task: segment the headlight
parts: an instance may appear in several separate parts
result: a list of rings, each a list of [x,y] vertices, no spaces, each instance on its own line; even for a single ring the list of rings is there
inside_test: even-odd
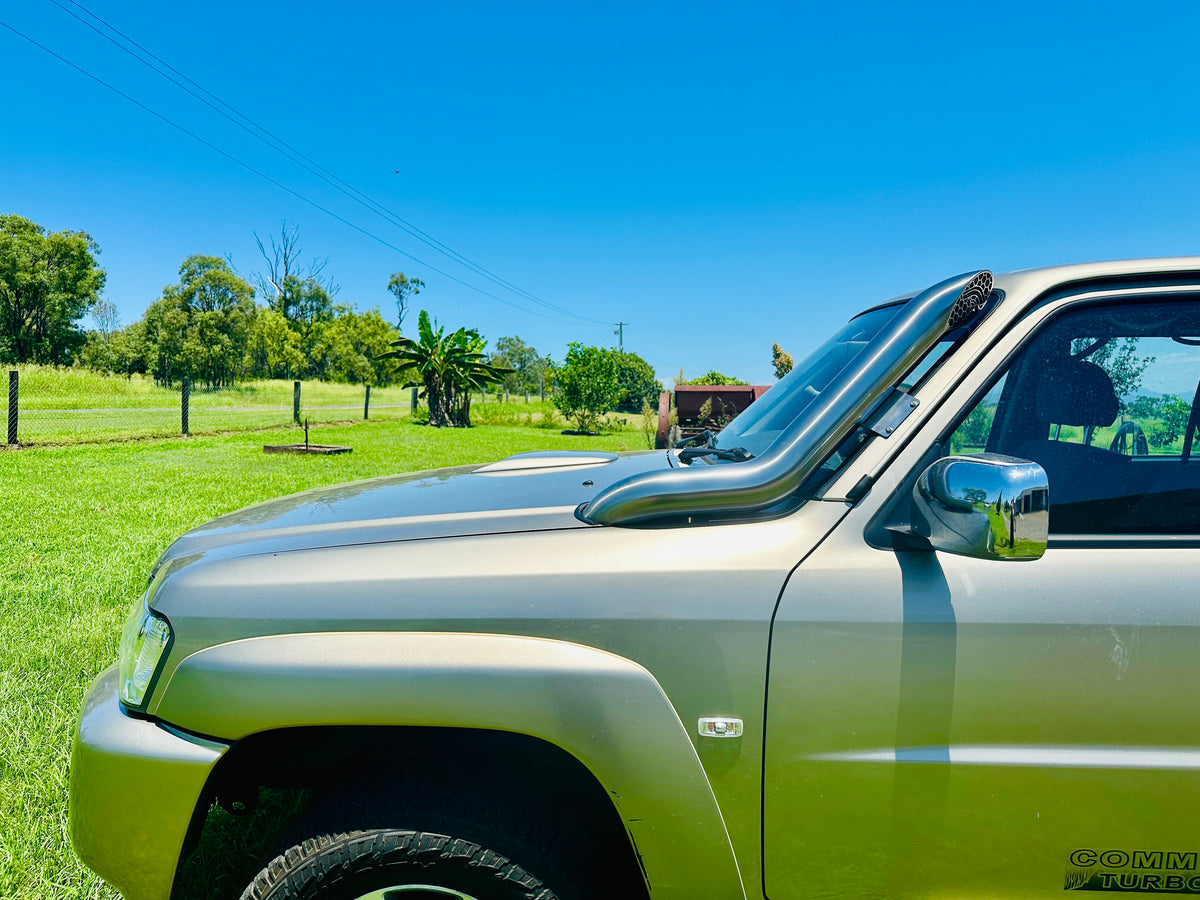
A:
[[[127,707],[139,709],[144,705],[150,688],[158,673],[166,651],[170,646],[173,636],[169,622],[162,616],[149,609],[144,597],[134,605],[123,628],[119,658],[120,682],[120,700]]]

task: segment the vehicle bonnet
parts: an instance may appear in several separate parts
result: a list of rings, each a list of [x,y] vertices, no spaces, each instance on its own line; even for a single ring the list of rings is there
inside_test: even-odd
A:
[[[665,452],[647,452],[624,454],[585,451],[521,453],[490,464],[454,467],[376,478],[303,492],[260,503],[219,517],[184,534],[169,547],[155,567],[155,571],[203,553],[206,558],[236,556],[347,545],[495,533],[592,527],[575,517],[575,508],[595,495],[596,490],[635,473],[669,467]]]

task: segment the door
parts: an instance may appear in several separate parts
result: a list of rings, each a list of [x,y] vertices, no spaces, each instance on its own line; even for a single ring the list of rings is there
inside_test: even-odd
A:
[[[772,629],[764,779],[765,894],[773,900],[808,897],[1054,897],[1069,889],[1200,893],[1200,473],[1197,396],[1200,389],[1200,300],[1129,297],[1056,304],[1017,352],[987,371],[970,373],[827,540],[795,572],[781,598]],[[928,551],[892,550],[886,525],[906,516],[912,484],[920,470],[939,455],[986,450],[1034,460],[1046,468],[1050,486],[1050,548],[1040,561],[983,561]]]

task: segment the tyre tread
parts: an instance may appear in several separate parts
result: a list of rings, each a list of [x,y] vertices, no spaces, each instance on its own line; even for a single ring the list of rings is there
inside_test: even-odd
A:
[[[408,829],[371,829],[322,834],[307,838],[288,848],[267,863],[243,893],[241,900],[315,900],[323,892],[368,872],[380,862],[393,866],[430,867],[437,863],[451,868],[472,869],[487,874],[504,896],[520,900],[559,900],[558,895],[521,866],[502,855],[471,841],[446,835]]]

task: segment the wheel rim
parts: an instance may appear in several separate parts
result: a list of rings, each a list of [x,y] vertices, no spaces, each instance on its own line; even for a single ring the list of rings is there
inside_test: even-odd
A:
[[[401,885],[377,890],[360,896],[355,900],[477,900],[473,896],[460,891],[442,886],[413,884],[414,885]]]

